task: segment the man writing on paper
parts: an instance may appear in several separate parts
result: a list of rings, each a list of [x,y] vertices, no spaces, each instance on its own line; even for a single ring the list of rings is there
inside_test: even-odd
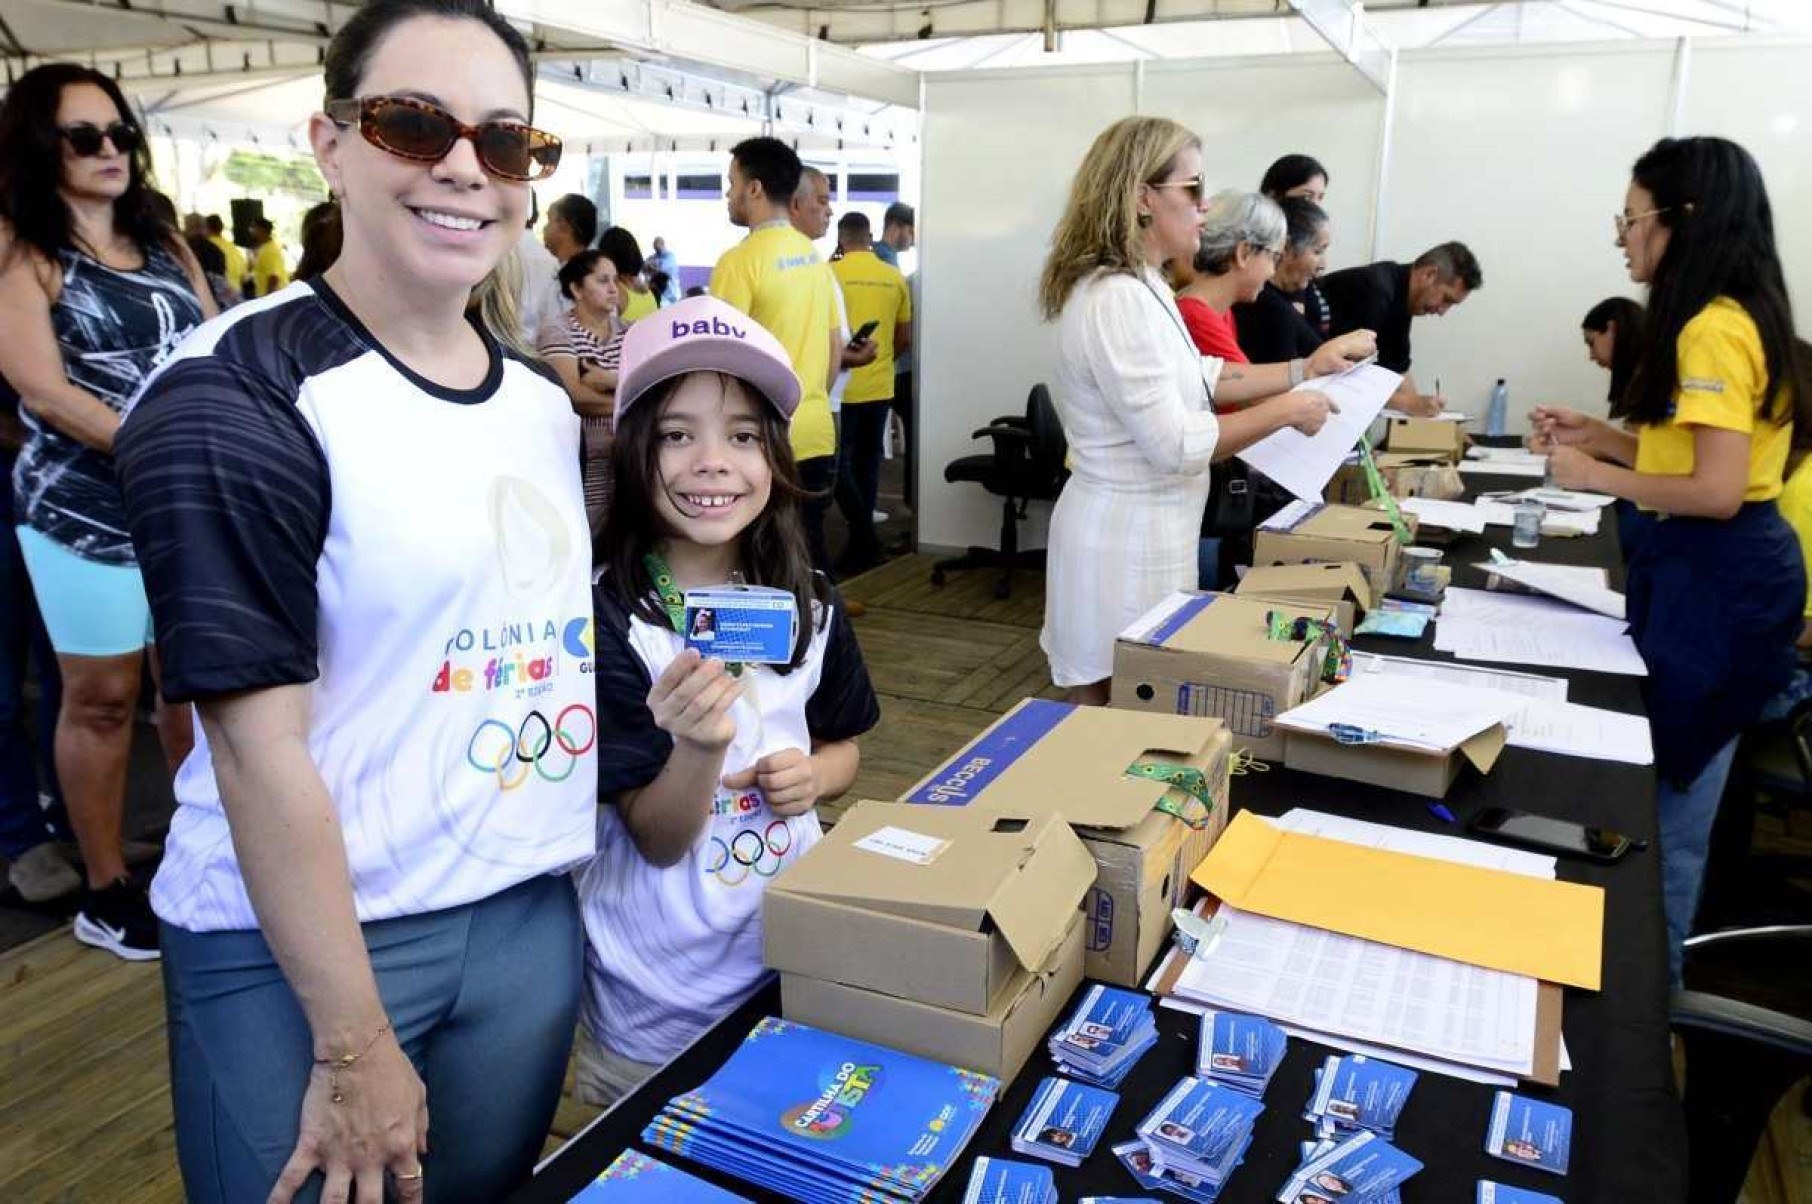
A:
[[[1419,392],[1411,373],[1410,327],[1414,317],[1443,315],[1482,287],[1482,273],[1476,257],[1462,242],[1450,241],[1429,249],[1409,265],[1388,260],[1331,273],[1320,280],[1319,287],[1331,310],[1333,335],[1361,328],[1377,332],[1378,364],[1404,377],[1389,406],[1414,416],[1431,417],[1444,409],[1444,398]]]

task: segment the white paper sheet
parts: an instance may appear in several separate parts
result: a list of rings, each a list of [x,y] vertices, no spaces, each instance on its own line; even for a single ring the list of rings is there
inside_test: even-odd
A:
[[[1317,697],[1277,716],[1276,723],[1293,729],[1326,733],[1333,725],[1349,725],[1377,734],[1377,743],[1435,751],[1450,750],[1517,711],[1519,696],[1429,680],[1412,692],[1389,680],[1372,674],[1357,675]]]
[[[1566,702],[1568,686],[1566,680],[1561,678],[1481,668],[1453,663],[1392,657],[1356,651],[1353,655],[1355,675],[1377,673],[1395,678],[1432,679],[1475,688],[1497,690],[1551,702]]]
[[[1542,487],[1523,490],[1517,498],[1529,498],[1542,501],[1550,509],[1573,511],[1596,510],[1612,505],[1617,499],[1612,495],[1564,489],[1557,487]]]
[[[1306,381],[1298,388],[1325,393],[1339,411],[1330,415],[1321,430],[1311,437],[1291,428],[1277,431],[1237,454],[1241,460],[1304,500],[1320,500],[1329,481],[1403,378],[1375,364],[1364,364],[1344,372]]]
[[[1400,419],[1419,418],[1431,421],[1445,421],[1461,423],[1469,421],[1469,416],[1463,413],[1445,410],[1433,415],[1413,415],[1399,409],[1387,407],[1381,411],[1383,417],[1391,419]]]
[[[1259,529],[1286,531],[1293,529],[1297,524],[1320,508],[1321,502],[1319,498],[1311,500],[1299,500],[1293,501],[1259,524]]]
[[[1585,583],[1570,567],[1527,561],[1494,560],[1475,567],[1598,614],[1621,620],[1625,618],[1625,595],[1602,585]]]
[[[1605,625],[1596,627],[1554,623],[1543,626],[1515,626],[1467,620],[1441,620],[1437,624],[1434,646],[1461,659],[1563,668],[1646,677],[1647,669],[1631,639],[1616,620],[1574,612]]]
[[[1419,522],[1456,531],[1482,534],[1487,524],[1485,513],[1472,504],[1424,497],[1410,497],[1397,500],[1401,509],[1416,516]]]
[[[1565,702],[1530,700],[1509,723],[1508,744],[1561,755],[1642,765],[1654,764],[1654,753],[1649,720],[1644,716],[1627,714]]]
[[[1557,857],[1470,839],[1425,832],[1361,820],[1305,808],[1296,808],[1269,822],[1280,829],[1373,848],[1552,880],[1557,874]]]
[[[1465,460],[1458,466],[1461,473],[1467,474],[1524,477],[1543,479],[1546,475],[1546,460],[1515,461]]]
[[[1549,565],[1546,570],[1552,574],[1566,578],[1578,585],[1586,587],[1609,588],[1609,575],[1607,570],[1599,567],[1583,566]],[[1516,589],[1510,592],[1523,592]],[[1487,565],[1487,570],[1493,566]]]

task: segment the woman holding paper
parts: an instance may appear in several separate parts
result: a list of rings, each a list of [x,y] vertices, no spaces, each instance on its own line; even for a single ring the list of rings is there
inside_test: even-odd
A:
[[[1615,230],[1633,280],[1651,285],[1648,329],[1624,403],[1629,429],[1570,410],[1541,408],[1533,414],[1539,445],[1550,449],[1553,480],[1564,487],[1610,493],[1662,516],[1637,549],[1628,572],[1628,613],[1633,635],[1649,670],[1647,692],[1660,780],[1658,798],[1671,978],[1679,981],[1681,948],[1697,907],[1709,837],[1739,735],[1788,679],[1806,586],[1795,538],[1775,505],[1795,428],[1812,433],[1812,382],[1795,353],[1793,316],[1776,247],[1769,199],[1754,158],[1733,142],[1705,137],[1662,140],[1638,160]]]
[[[1080,166],[1041,277],[1042,316],[1060,327],[1054,399],[1070,444],[1072,473],[1052,518],[1046,617],[1040,643],[1050,657],[1053,680],[1083,704],[1107,702],[1114,639],[1124,627],[1170,592],[1195,586],[1197,533],[1209,486],[1209,466],[1286,426],[1314,434],[1326,420],[1330,402],[1317,392],[1287,392],[1304,377],[1304,365],[1231,366],[1198,353],[1159,269],[1164,261],[1193,255],[1199,242],[1204,191],[1200,142],[1189,130],[1164,118],[1126,118],[1100,133]],[[1216,392],[1222,401],[1265,400],[1217,419],[1212,407]]]

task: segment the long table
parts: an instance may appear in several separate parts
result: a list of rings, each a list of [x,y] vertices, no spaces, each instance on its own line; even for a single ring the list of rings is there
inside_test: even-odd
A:
[[[1665,957],[1653,772],[1647,768],[1508,748],[1487,776],[1467,769],[1445,800],[1461,822],[1489,805],[1521,808],[1622,831],[1651,843],[1612,867],[1561,858],[1560,877],[1606,888],[1603,990],[1566,992],[1562,1030],[1573,1066],[1553,1092],[1533,1087],[1531,1093],[1571,1107],[1575,1119],[1570,1173],[1562,1179],[1485,1156],[1483,1146],[1493,1088],[1436,1074],[1422,1073],[1396,1130],[1397,1143],[1426,1166],[1403,1190],[1403,1200],[1471,1204],[1480,1178],[1547,1192],[1572,1204],[1683,1201],[1686,1196],[1685,1124],[1674,1088],[1669,1051]],[[558,1204],[576,1194],[623,1149],[637,1145],[640,1132],[670,1098],[703,1082],[725,1061],[760,1017],[780,1014],[779,989],[769,984],[552,1157],[512,1199],[519,1204]],[[1144,1055],[1121,1089],[1121,1102],[1099,1150],[1079,1169],[1053,1168],[1061,1198],[1145,1195],[1109,1152],[1180,1077],[1193,1072],[1196,1018],[1159,1007],[1160,1043]],[[1295,1039],[1268,1090],[1251,1149],[1219,1199],[1229,1204],[1270,1200],[1299,1161],[1297,1146],[1310,1132],[1300,1116],[1327,1048]],[[1272,816],[1300,806],[1421,830],[1458,833],[1430,813],[1422,797],[1273,767],[1234,779],[1233,806]],[[962,1160],[936,1189],[933,1201],[960,1200],[974,1155],[1012,1156],[1009,1131],[1052,1064],[1040,1049],[1005,1092]],[[1612,514],[1606,513],[1596,537],[1546,540],[1528,559],[1605,567],[1621,589],[1622,575]],[[1632,713],[1644,710],[1638,678],[1534,668],[1570,681],[1570,701]],[[1495,546],[1509,550],[1509,529],[1491,527],[1484,537],[1464,536],[1446,550],[1456,585],[1481,587],[1483,574],[1470,567]],[[1419,643],[1364,637],[1357,644],[1366,651],[1450,661],[1432,647],[1432,626]],[[753,1187],[663,1154],[692,1172],[753,1199]],[[1468,484],[1516,489],[1529,482],[1474,477]]]

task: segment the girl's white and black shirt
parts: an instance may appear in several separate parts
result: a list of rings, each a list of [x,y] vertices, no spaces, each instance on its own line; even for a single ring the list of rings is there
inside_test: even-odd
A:
[[[309,685],[307,744],[342,826],[359,919],[371,921],[456,907],[578,863],[594,852],[597,720],[593,712],[589,542],[579,475],[579,425],[565,393],[541,368],[485,339],[491,364],[482,383],[463,391],[425,380],[388,353],[323,282],[315,279],[236,308],[198,328],[160,367],[129,410],[115,450],[128,519],[154,616],[166,698],[180,702],[278,686]],[[163,920],[192,931],[257,929],[204,733],[174,783],[178,805],[151,901]]]
[[[647,786],[663,770],[674,744],[646,705],[652,684],[686,645],[679,633],[631,613],[604,575],[594,587],[599,767],[598,853],[576,874],[587,940],[582,1019],[592,1036],[622,1057],[645,1063],[662,1063],[745,998],[763,979],[760,902],[767,881],[822,837],[815,811],[784,818],[771,813],[759,788],[735,792],[718,787],[706,828],[684,858],[662,869],[643,860],[614,803],[615,796]],[[764,664],[744,667],[745,693],[731,709],[737,732],[723,764],[727,777],[773,753],[855,738],[879,720],[879,705],[849,621],[833,589],[829,608],[819,607],[807,656],[799,667],[783,674]]]

